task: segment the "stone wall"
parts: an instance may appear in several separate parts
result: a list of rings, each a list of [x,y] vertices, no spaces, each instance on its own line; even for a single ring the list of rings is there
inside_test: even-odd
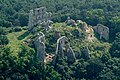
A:
[[[68,17],[66,21],[64,22],[69,26],[71,26],[76,27],[77,25],[75,21],[76,20],[74,20],[69,17]]]
[[[68,46],[69,43],[66,36],[64,36],[60,37],[57,41],[56,51],[53,61],[53,65],[55,65],[57,58],[58,54],[61,58],[65,58],[65,56],[67,56],[67,60],[70,62],[75,62],[76,58],[75,59],[75,54],[73,50],[70,46],[69,44]],[[67,48],[65,50],[67,51],[62,51],[65,49],[63,48]],[[67,45],[66,43],[67,41]],[[65,55],[65,53],[66,53],[66,54]]]
[[[109,28],[101,24],[98,24],[98,25],[94,27],[95,32],[96,32],[100,35],[100,39],[103,38],[107,41],[109,40]]]
[[[29,17],[29,23],[28,24],[30,32],[34,27],[34,26],[38,25],[42,25],[44,28],[49,29],[49,25],[51,22],[51,13],[46,11],[46,8],[45,7],[41,7],[39,8],[35,8],[37,9],[30,10]]]
[[[44,44],[45,40],[45,36],[41,31],[37,36],[36,40],[34,42],[37,54],[36,57],[37,57],[39,61],[40,59],[43,63],[44,62],[45,54],[45,42]]]

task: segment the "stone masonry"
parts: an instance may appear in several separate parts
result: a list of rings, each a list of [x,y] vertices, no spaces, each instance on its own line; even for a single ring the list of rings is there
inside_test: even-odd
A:
[[[44,45],[45,39],[45,35],[41,32],[36,36],[38,36],[34,42],[37,53],[36,57],[43,62],[44,62],[45,54],[45,43]]]
[[[109,40],[109,28],[101,24],[98,24],[98,25],[94,27],[95,32],[96,32],[100,35],[100,39],[103,38],[107,41]]]
[[[34,26],[39,25],[43,27],[47,30],[51,29],[50,28],[49,24],[51,23],[51,13],[47,12],[45,7],[41,7],[39,8],[35,8],[37,9],[30,10],[29,17],[29,21],[28,25],[29,27],[29,31],[32,31],[34,28]]]
[[[68,43],[67,38],[66,36],[64,36],[60,37],[57,41],[57,44],[56,51],[53,61],[53,66],[56,62],[56,60],[59,54],[63,59],[66,55],[67,56],[68,60],[68,61],[73,62],[75,62],[76,58],[75,60],[75,54],[71,47],[69,46],[66,47],[65,41],[66,42],[67,41]],[[64,50],[65,47],[67,51],[66,50],[66,54],[65,54],[63,50]]]

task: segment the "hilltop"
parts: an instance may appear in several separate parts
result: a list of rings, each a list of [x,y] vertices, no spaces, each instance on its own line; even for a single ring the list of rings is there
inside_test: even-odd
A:
[[[98,0],[100,1],[93,0],[34,0],[36,1],[30,0],[2,0],[0,3],[0,80],[120,80],[120,49],[120,9],[119,0]]]

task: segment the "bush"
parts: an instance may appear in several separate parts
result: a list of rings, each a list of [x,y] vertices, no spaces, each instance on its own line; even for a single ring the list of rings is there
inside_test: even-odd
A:
[[[110,49],[110,54],[113,58],[114,57],[120,58],[120,33],[119,31],[116,35],[116,37]]]
[[[26,30],[27,30],[27,27],[24,27],[21,29]]]
[[[15,30],[13,31],[17,32],[22,31],[22,29],[18,27],[17,27],[13,29]]]
[[[6,35],[8,33],[2,28],[0,28],[0,35]]]
[[[3,35],[0,35],[0,45],[6,45],[10,42],[9,41],[7,37]]]

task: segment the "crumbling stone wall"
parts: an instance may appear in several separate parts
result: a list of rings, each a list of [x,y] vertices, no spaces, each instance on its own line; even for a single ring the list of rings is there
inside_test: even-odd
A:
[[[53,66],[56,62],[57,56],[60,55],[63,59],[66,55],[68,59],[68,61],[73,62],[75,62],[76,58],[75,60],[75,54],[71,47],[69,46],[66,47],[66,51],[67,49],[66,54],[63,52],[65,51],[63,51],[66,45],[65,46],[65,41],[67,41],[67,37],[65,36],[60,37],[57,41],[57,45],[55,55],[53,61]]]
[[[51,13],[46,11],[46,8],[45,7],[41,7],[39,8],[35,8],[37,9],[30,10],[29,17],[29,21],[28,25],[29,27],[29,31],[33,30],[34,26],[39,25],[43,26],[47,31],[50,27],[48,26],[50,25],[52,21],[51,20]]]
[[[68,16],[67,20],[65,22],[68,26],[72,26],[76,27],[77,25],[75,21],[75,20],[72,19]]]
[[[98,25],[94,27],[95,32],[96,32],[100,35],[100,39],[103,38],[107,41],[109,40],[109,28],[101,24],[98,24]]]
[[[37,53],[36,57],[43,62],[44,62],[45,54],[45,42],[44,44],[45,40],[45,36],[41,31],[37,36],[36,40],[34,42]]]

